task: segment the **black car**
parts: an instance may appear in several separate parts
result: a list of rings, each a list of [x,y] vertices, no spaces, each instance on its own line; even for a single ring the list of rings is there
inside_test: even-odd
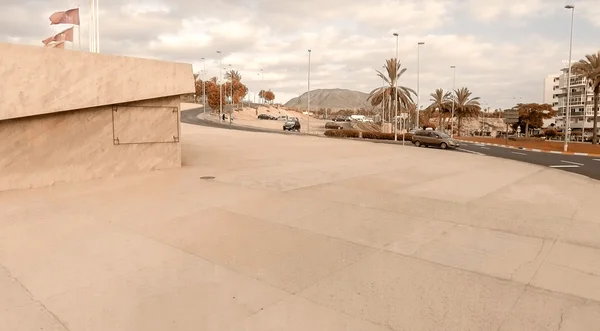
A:
[[[332,121],[337,122],[351,122],[351,119],[348,117],[336,117],[332,119]]]
[[[258,114],[258,119],[263,120],[272,120],[277,119],[273,116],[268,114],[260,114],[259,116]]]
[[[300,131],[301,127],[301,126],[300,122],[296,119],[290,119],[284,123],[283,128],[284,131]]]

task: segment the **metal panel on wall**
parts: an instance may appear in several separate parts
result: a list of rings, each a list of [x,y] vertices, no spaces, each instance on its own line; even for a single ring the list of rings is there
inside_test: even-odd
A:
[[[113,140],[114,144],[169,143],[178,142],[180,134],[179,129],[179,111],[177,107],[152,106],[113,106],[112,110],[113,122]]]

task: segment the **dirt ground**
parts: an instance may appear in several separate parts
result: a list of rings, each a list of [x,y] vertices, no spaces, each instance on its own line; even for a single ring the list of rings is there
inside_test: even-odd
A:
[[[526,140],[512,141],[508,139],[508,146],[520,147],[553,151],[563,151],[563,147],[564,143],[559,141],[548,141]],[[581,153],[600,154],[600,145],[594,145],[587,143],[570,142],[568,146],[568,152]],[[495,144],[506,145],[505,139],[501,138],[477,137],[459,137],[459,139],[468,141],[490,143]]]

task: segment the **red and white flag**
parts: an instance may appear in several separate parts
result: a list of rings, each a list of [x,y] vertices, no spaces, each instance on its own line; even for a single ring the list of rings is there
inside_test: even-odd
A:
[[[73,42],[73,32],[74,28],[72,27],[63,31],[52,37],[50,37],[42,41],[45,45],[46,45],[51,42],[68,41]]]
[[[72,9],[65,11],[61,11],[53,13],[49,18],[51,25],[62,24],[67,24],[80,25],[79,7],[74,9]]]

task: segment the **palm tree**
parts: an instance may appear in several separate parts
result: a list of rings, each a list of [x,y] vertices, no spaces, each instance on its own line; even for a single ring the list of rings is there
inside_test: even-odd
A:
[[[397,86],[397,100],[395,100],[396,91],[394,87],[401,76],[407,69],[405,68],[400,70],[401,64],[397,59],[393,58],[386,61],[385,68],[388,74],[385,74],[380,71],[376,70],[378,77],[382,78],[389,87],[379,87],[371,91],[367,101],[370,101],[372,106],[378,106],[383,102],[385,106],[391,106],[387,109],[393,109],[397,101],[398,103],[398,109],[410,109],[410,105],[415,103],[414,102],[411,95],[416,95],[415,91],[409,88],[402,86]]]
[[[436,89],[436,91],[430,94],[431,98],[430,100],[432,103],[428,107],[433,115],[436,111],[439,118],[438,119],[438,128],[442,128],[442,116],[444,113],[448,113],[451,109],[452,100],[450,92],[446,92],[442,89]]]
[[[462,125],[463,119],[477,117],[481,109],[479,101],[480,97],[471,97],[472,93],[467,87],[463,87],[459,89],[454,91],[455,93],[454,97],[455,105],[455,115],[458,119],[458,135],[460,136]]]
[[[597,137],[598,106],[600,94],[600,51],[596,54],[589,54],[584,57],[587,57],[572,65],[572,74],[584,76],[589,84],[590,84],[594,94],[594,116],[593,131],[592,144],[598,144]],[[587,100],[587,87],[586,89],[585,97]]]
[[[230,70],[225,73],[225,79],[227,80],[236,81],[240,81],[242,78],[241,74],[238,71],[234,70]]]

